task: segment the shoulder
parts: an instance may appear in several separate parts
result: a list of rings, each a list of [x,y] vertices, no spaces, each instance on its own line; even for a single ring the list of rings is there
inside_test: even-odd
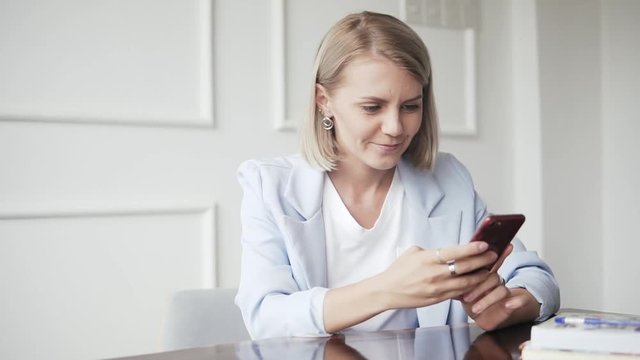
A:
[[[267,178],[283,176],[288,176],[296,166],[304,166],[305,161],[298,153],[293,155],[264,159],[253,159],[247,160],[241,163],[238,169],[238,178],[249,177],[267,177]]]
[[[434,175],[441,188],[448,194],[457,193],[460,195],[464,194],[471,197],[475,192],[473,180],[471,175],[467,168],[453,155],[448,153],[439,153],[434,170],[433,168]]]
[[[316,212],[321,201],[322,190],[324,181],[324,172],[311,166],[301,155],[292,155],[290,156],[259,160],[249,160],[242,163],[238,170],[238,180],[245,194],[245,198],[259,199],[270,206],[274,207],[275,211],[288,214],[305,214],[310,216]]]
[[[243,161],[240,165],[238,171],[245,171],[249,169],[258,169],[268,171],[280,171],[290,169],[297,164],[304,161],[300,154],[293,154],[291,155],[271,158],[257,159],[251,159]]]
[[[441,181],[447,180],[448,181],[459,181],[470,184],[473,183],[471,175],[466,167],[452,154],[444,152],[440,152],[437,157],[434,169],[432,170],[435,177]]]
[[[245,161],[239,166],[237,175],[239,182],[244,189],[248,187],[273,190],[282,195],[288,188],[295,188],[317,182],[317,178],[322,178],[322,172],[314,168],[299,154],[295,154],[287,156],[265,159],[254,159]]]

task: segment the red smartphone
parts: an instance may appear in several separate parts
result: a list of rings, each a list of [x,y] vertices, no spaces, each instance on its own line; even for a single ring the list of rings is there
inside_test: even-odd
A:
[[[511,241],[513,239],[525,220],[525,216],[521,214],[507,214],[497,215],[490,215],[483,219],[472,238],[471,241],[486,241],[489,245],[489,250],[496,252],[500,256]]]

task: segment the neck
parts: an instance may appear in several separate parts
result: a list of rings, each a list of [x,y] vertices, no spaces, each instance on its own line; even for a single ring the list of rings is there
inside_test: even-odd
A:
[[[338,169],[328,173],[329,177],[341,196],[355,200],[359,198],[365,197],[369,194],[373,194],[381,192],[385,194],[388,190],[393,179],[395,167],[390,169],[382,170],[373,169],[363,164],[354,165],[342,160],[338,165]]]

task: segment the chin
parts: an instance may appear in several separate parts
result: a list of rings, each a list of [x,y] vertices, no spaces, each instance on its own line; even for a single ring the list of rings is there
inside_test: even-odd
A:
[[[366,163],[371,167],[377,170],[388,170],[393,168],[397,165],[401,158],[393,157],[381,157],[383,158],[372,159]]]

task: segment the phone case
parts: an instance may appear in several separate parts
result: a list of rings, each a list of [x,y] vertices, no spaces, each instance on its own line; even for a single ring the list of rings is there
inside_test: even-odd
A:
[[[482,221],[471,241],[486,241],[489,245],[489,249],[495,251],[499,256],[515,236],[525,220],[525,216],[521,214],[503,214],[501,215],[489,215]]]

